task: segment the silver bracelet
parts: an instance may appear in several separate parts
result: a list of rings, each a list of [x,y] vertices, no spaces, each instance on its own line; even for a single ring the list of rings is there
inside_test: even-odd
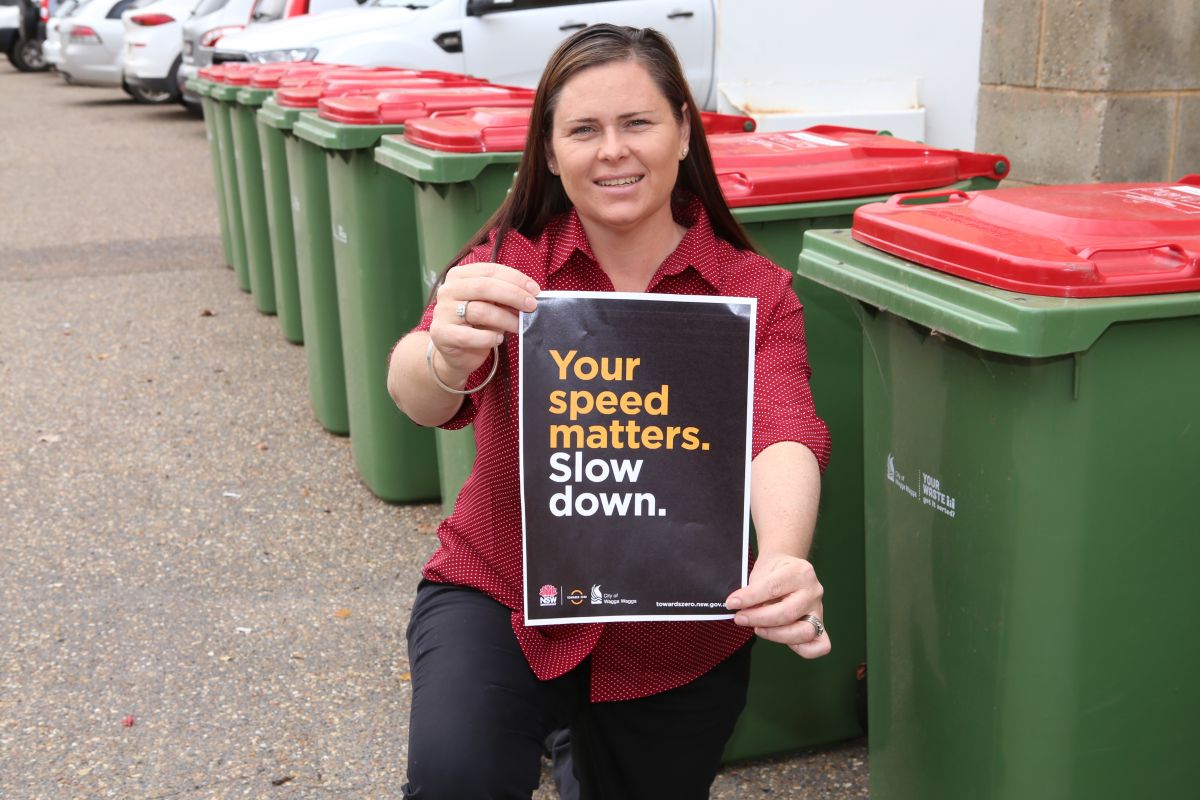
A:
[[[427,345],[426,360],[430,374],[437,386],[446,392],[457,395],[470,395],[482,390],[493,378],[496,373],[500,358],[499,345],[493,345],[493,365],[487,377],[477,387],[470,389],[456,389],[444,383],[437,374],[433,362],[433,357],[435,349],[431,337]]]

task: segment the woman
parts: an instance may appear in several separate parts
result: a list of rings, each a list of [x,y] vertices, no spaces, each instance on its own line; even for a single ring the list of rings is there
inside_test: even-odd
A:
[[[706,797],[727,739],[744,705],[752,635],[788,644],[803,658],[819,657],[831,648],[822,624],[822,589],[806,556],[815,522],[820,472],[829,456],[828,434],[812,407],[800,309],[786,272],[757,255],[722,201],[698,113],[671,45],[658,32],[597,24],[571,37],[552,55],[537,90],[525,154],[509,199],[449,268],[420,325],[396,345],[389,368],[389,389],[400,408],[419,424],[456,428],[475,423],[478,457],[451,516],[439,529],[440,546],[425,568],[408,631],[413,691],[407,790],[409,798],[528,797],[538,784],[541,746],[548,733],[570,726],[574,767],[585,798]],[[728,596],[733,622],[608,623],[529,628],[523,625],[516,388],[518,310],[534,310],[540,288],[758,297],[751,504],[760,548],[747,585]]]

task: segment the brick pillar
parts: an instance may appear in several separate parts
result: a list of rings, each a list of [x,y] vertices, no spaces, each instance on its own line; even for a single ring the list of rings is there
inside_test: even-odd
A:
[[[1005,153],[1013,163],[1012,178],[1035,183],[1058,183],[1172,180],[1187,173],[1200,173],[1200,3],[1195,0],[985,0],[976,150]]]

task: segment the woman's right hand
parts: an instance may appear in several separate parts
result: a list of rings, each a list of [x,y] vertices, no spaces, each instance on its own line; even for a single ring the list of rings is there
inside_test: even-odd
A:
[[[429,334],[435,349],[435,363],[439,376],[448,383],[461,384],[487,360],[494,346],[502,342],[504,334],[518,332],[518,311],[533,311],[536,307],[536,296],[540,290],[536,282],[517,270],[500,264],[483,262],[457,266],[448,271],[442,284],[438,289]],[[465,316],[458,313],[465,308]]]

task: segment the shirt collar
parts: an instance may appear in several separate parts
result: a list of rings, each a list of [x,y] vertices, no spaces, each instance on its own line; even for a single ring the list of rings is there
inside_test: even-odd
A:
[[[720,289],[721,270],[717,260],[711,257],[712,246],[716,238],[703,203],[695,196],[689,196],[672,205],[674,220],[688,229],[677,247],[661,264],[649,283],[651,288],[665,277],[680,274],[691,266],[715,291]],[[598,267],[598,264],[577,211],[573,208],[558,221],[547,276],[552,275],[562,269],[576,252]],[[699,257],[702,252],[711,254],[708,258]]]

